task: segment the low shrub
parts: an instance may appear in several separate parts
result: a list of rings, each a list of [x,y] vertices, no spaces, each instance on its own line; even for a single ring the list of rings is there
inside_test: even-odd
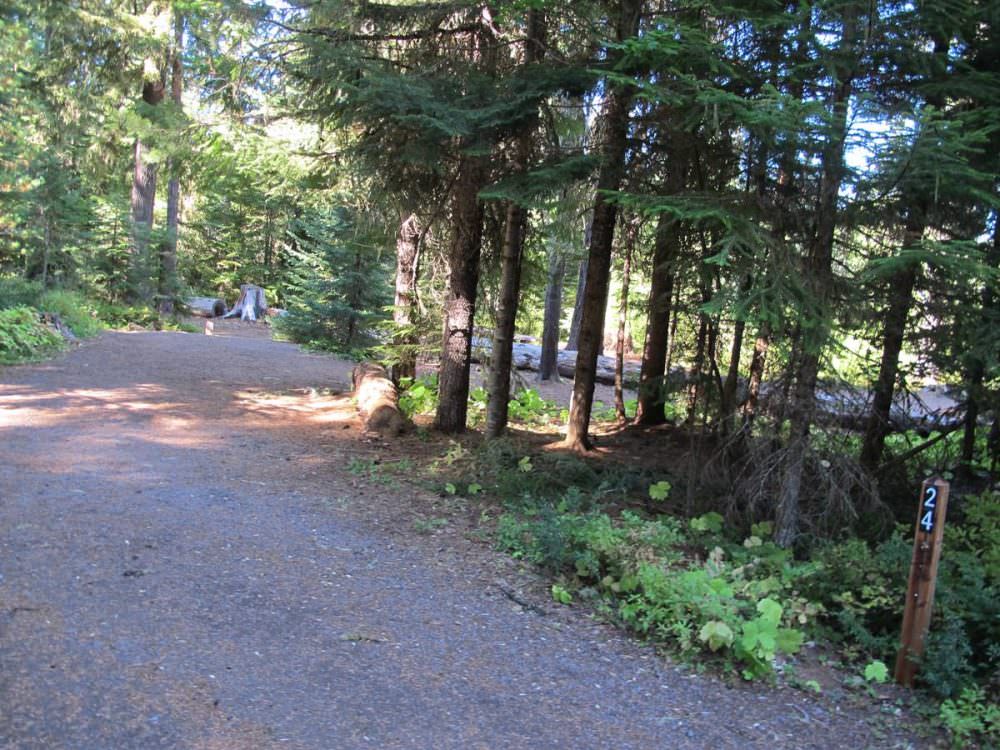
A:
[[[955,747],[962,748],[967,746],[970,741],[978,741],[981,747],[1000,747],[1000,706],[995,701],[991,702],[981,688],[967,688],[955,699],[944,700],[940,708],[940,720],[951,735]]]
[[[97,302],[95,308],[99,319],[107,326],[114,329],[125,328],[130,325],[134,325],[144,328],[160,328],[162,323],[158,312],[150,307],[139,305],[130,306],[103,302]]]
[[[45,312],[57,314],[60,318],[72,331],[77,337],[84,338],[96,335],[104,328],[95,305],[78,293],[65,290],[49,290],[39,297],[36,307]]]
[[[61,349],[66,345],[61,335],[42,323],[36,310],[32,308],[21,306],[0,311],[0,364],[12,364],[36,360]]]
[[[18,276],[11,277],[0,277],[0,310],[23,306],[35,307],[38,299],[43,293],[42,285],[38,282],[30,281]]]
[[[711,651],[749,678],[768,675],[779,653],[793,653],[806,636],[831,640],[848,660],[862,663],[895,661],[912,545],[912,531],[901,527],[877,545],[856,538],[818,544],[803,561],[772,542],[769,523],[754,524],[747,538],[735,536],[718,513],[709,513],[682,524],[670,516],[645,517],[626,510],[617,516],[601,511],[608,501],[636,489],[627,482],[616,483],[585,462],[559,455],[520,456],[509,443],[489,449],[486,462],[496,473],[495,487],[505,499],[508,511],[499,519],[498,542],[503,548],[559,577],[561,585],[598,594],[627,626],[658,641],[672,644],[684,655]],[[918,679],[939,698],[952,700],[978,685],[995,694],[1000,666],[1000,593],[996,571],[998,497],[994,492],[962,501],[962,517],[948,528],[938,579],[933,622]],[[670,491],[670,482],[658,481],[647,485],[649,497],[661,502]]]
[[[399,407],[406,417],[410,419],[417,415],[423,415],[432,413],[437,409],[438,397],[437,376],[432,374],[421,376],[417,378],[401,378],[400,382]]]
[[[989,566],[990,557],[983,545],[990,532],[976,520],[970,524],[956,523],[946,529],[944,551],[940,560],[932,623],[918,677],[919,681],[940,698],[953,698],[969,687],[995,678],[1000,671],[1000,584]],[[823,619],[827,635],[838,643],[850,658],[875,657],[888,661],[895,659],[912,550],[911,530],[900,526],[890,538],[874,546],[857,539],[823,545],[814,551],[813,559],[823,564],[826,574],[808,581],[803,593],[824,604],[827,614]],[[980,503],[974,500],[970,507],[977,509]]]
[[[616,519],[598,511],[574,512],[572,508],[582,506],[580,490],[570,489],[557,504],[541,504],[528,516],[507,513],[500,520],[498,539],[501,546],[517,555],[602,595],[629,627],[658,641],[673,644],[684,656],[706,651],[720,655],[730,667],[738,665],[747,680],[772,674],[777,653],[795,653],[805,638],[801,628],[811,623],[822,609],[797,594],[802,579],[817,573],[820,566],[794,563],[789,553],[755,536],[743,544],[712,545],[704,558],[690,555],[690,546],[716,540],[713,536],[719,529],[713,518],[701,519],[688,531],[670,516],[650,519],[626,510]]]

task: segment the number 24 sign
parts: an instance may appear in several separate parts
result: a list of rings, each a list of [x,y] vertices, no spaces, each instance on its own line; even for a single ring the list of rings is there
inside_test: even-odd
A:
[[[926,488],[925,495],[922,505],[922,514],[919,523],[919,527],[925,532],[929,533],[934,530],[936,517],[936,505],[938,493],[938,487],[931,485]]]

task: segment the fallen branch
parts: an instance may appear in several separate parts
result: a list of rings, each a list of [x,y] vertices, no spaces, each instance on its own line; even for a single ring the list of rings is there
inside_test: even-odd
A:
[[[526,600],[511,589],[497,583],[497,588],[508,598],[523,608],[531,611],[541,616],[546,616],[547,612],[540,607]]]
[[[899,463],[904,463],[910,459],[933,446],[955,431],[964,426],[964,423],[956,423],[943,430],[938,434],[901,454],[892,457],[880,465],[880,471]]]

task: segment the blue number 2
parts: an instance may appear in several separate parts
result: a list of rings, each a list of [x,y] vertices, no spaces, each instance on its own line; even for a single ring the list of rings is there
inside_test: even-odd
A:
[[[931,486],[927,488],[927,496],[923,504],[924,508],[928,509],[919,522],[920,527],[926,532],[931,532],[934,527],[934,519],[936,503],[936,497],[938,493],[937,487]]]

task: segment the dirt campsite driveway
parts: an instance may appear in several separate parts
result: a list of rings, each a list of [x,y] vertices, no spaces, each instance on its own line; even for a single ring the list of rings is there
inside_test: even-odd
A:
[[[348,388],[349,364],[259,337],[154,332],[108,333],[49,363],[0,370],[0,747],[21,750],[339,748],[847,748],[907,746],[890,728],[874,729],[855,713],[789,690],[729,688],[716,679],[689,674],[605,626],[565,609],[517,606],[502,584],[512,565],[483,544],[463,550],[386,521],[410,505],[416,490],[367,486],[344,467],[364,449],[349,402],[313,388]]]

